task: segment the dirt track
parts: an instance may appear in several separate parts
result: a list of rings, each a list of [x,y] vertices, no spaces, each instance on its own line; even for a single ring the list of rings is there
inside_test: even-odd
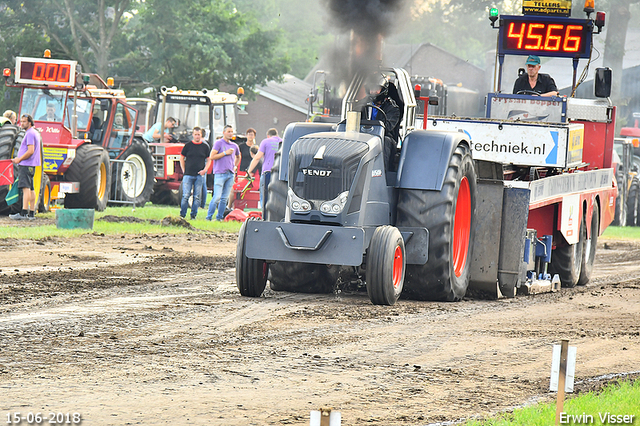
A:
[[[237,292],[234,276],[235,235],[210,235],[121,237],[89,235],[74,239],[52,238],[42,241],[0,240],[0,419],[4,424],[8,412],[80,412],[84,425],[167,424],[265,425],[308,424],[309,411],[327,405],[342,412],[343,425],[421,425],[491,414],[552,396],[547,392],[552,344],[565,337],[578,348],[577,389],[582,391],[600,386],[607,379],[589,380],[604,374],[640,371],[640,244],[617,241],[600,242],[594,279],[588,286],[555,293],[499,301],[467,300],[452,304],[401,300],[393,307],[371,306],[365,292],[310,295],[268,291],[259,299],[242,298]],[[0,217],[0,236],[8,220]]]

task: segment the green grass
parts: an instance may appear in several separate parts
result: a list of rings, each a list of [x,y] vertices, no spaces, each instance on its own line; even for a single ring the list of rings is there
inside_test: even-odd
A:
[[[568,415],[580,416],[584,414],[593,416],[593,422],[587,423],[593,425],[608,425],[608,422],[603,423],[600,418],[600,414],[610,413],[612,415],[635,415],[632,425],[640,425],[640,384],[640,380],[624,381],[619,384],[608,385],[599,393],[590,392],[570,399],[564,402],[563,411]],[[556,403],[548,404],[541,404],[516,410],[512,413],[503,414],[493,419],[465,423],[465,426],[509,426],[513,425],[540,426],[547,426],[555,424]],[[575,422],[563,423],[564,424],[580,424]]]
[[[129,207],[108,207],[104,212],[96,212],[93,230],[79,229],[59,229],[53,224],[44,224],[40,226],[29,226],[25,227],[15,226],[0,226],[0,238],[40,239],[52,236],[59,236],[72,237],[95,232],[107,235],[130,234],[138,235],[143,234],[183,234],[196,232],[217,232],[222,231],[235,233],[239,231],[241,223],[237,222],[209,222],[204,219],[206,212],[200,211],[198,219],[188,222],[197,230],[192,230],[179,226],[164,226],[160,224],[117,222],[105,222],[98,219],[108,215],[115,216],[133,217],[144,220],[161,220],[168,216],[179,218],[179,206],[156,206],[148,203],[145,207],[133,209]],[[38,214],[38,219],[55,219],[55,211],[45,214]]]
[[[601,238],[618,239],[640,239],[640,227],[635,227],[629,226],[625,227],[613,226],[609,226],[602,235]],[[638,423],[640,426],[640,421]]]

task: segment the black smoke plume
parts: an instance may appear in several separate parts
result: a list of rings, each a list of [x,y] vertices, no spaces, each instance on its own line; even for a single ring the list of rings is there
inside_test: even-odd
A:
[[[401,23],[396,21],[397,17],[397,12],[402,8],[403,0],[326,0],[329,7],[331,23],[343,32],[352,31],[364,37],[368,36],[373,37],[379,34],[385,36],[392,32],[395,28],[401,28]]]

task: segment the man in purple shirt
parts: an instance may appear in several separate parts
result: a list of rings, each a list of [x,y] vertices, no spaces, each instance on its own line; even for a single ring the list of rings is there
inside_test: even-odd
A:
[[[39,134],[35,128],[33,118],[27,114],[21,116],[20,126],[26,131],[16,157],[11,161],[18,166],[18,188],[22,189],[23,199],[22,212],[10,215],[10,219],[19,220],[35,220],[35,210],[36,198],[34,188],[34,176],[36,167],[41,165],[41,139]]]
[[[260,201],[263,211],[263,213],[268,199],[268,187],[271,176],[271,169],[274,163],[275,155],[279,148],[279,145],[282,140],[278,135],[276,128],[272,128],[267,131],[267,138],[262,141],[258,152],[254,157],[248,168],[248,172],[250,176],[254,169],[258,166],[260,159],[264,158],[260,183]]]
[[[221,221],[224,217],[224,212],[227,201],[234,182],[234,176],[241,159],[240,152],[238,145],[231,141],[235,131],[231,125],[225,125],[223,132],[223,137],[215,142],[211,151],[210,159],[214,161],[213,174],[214,172],[214,188],[213,197],[209,205],[206,220],[212,220],[213,214],[217,209],[216,221]]]

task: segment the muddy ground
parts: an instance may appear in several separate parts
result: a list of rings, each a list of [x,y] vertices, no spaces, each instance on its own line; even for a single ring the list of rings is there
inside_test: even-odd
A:
[[[459,303],[438,303],[401,300],[393,307],[371,306],[365,292],[343,291],[327,295],[293,294],[267,290],[261,299],[241,298],[234,283],[235,234],[211,234],[123,236],[86,235],[76,238],[52,238],[36,241],[2,239],[2,227],[15,225],[0,217],[0,422],[7,422],[7,413],[81,413],[83,425],[170,424],[245,425],[307,425],[310,411],[326,405],[342,412],[342,425],[423,425],[489,415],[555,397],[548,392],[552,345],[565,338],[577,347],[576,391],[597,389],[611,379],[602,375],[640,371],[640,243],[600,240],[593,280],[587,286],[554,293],[500,300],[464,300]]]

